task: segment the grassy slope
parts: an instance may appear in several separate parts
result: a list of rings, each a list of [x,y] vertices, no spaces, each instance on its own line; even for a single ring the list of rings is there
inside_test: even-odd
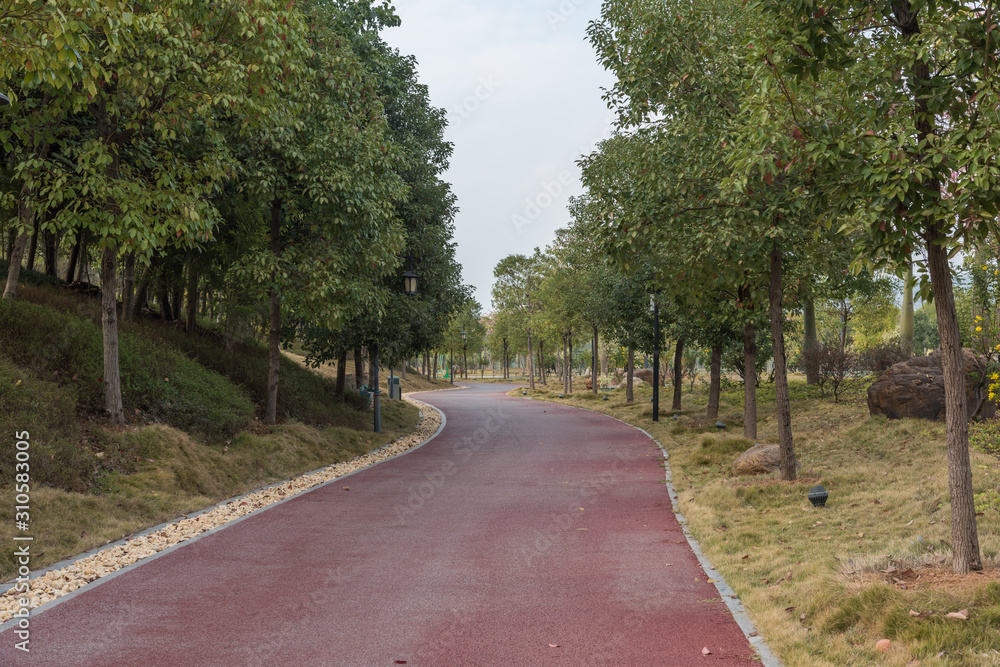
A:
[[[429,381],[422,375],[408,371],[406,379],[400,379],[401,392],[405,393],[445,389],[452,387],[448,380],[437,379]],[[337,365],[334,361],[323,365],[315,369],[315,373],[335,384],[337,373]],[[388,380],[389,376],[388,369],[380,368],[379,383],[383,393],[383,398],[388,396]],[[284,355],[299,365],[305,366],[305,357],[292,351],[286,351]],[[346,367],[346,374],[351,377],[355,371],[354,361],[348,360]]]
[[[255,421],[255,400],[242,385],[267,376],[263,347],[237,346],[230,351],[216,337],[187,337],[179,331],[153,324],[125,325],[121,330],[123,383],[130,428],[113,431],[102,426],[101,345],[95,303],[61,289],[22,288],[23,301],[0,303],[0,428],[6,433],[28,430],[31,434],[31,533],[33,537],[34,569],[249,490],[370,451],[414,429],[420,417],[414,406],[396,401],[383,403],[383,433],[373,434],[370,414],[330,400],[333,384],[289,360],[282,366],[281,389],[284,423],[269,429]],[[8,439],[4,464],[0,468],[0,541],[10,543],[14,532],[12,471],[13,441]],[[0,579],[9,579],[14,569],[10,550],[0,551]],[[190,357],[213,360],[220,373],[206,368]]]
[[[636,391],[636,404],[625,405],[623,391],[614,391],[607,403],[582,390],[561,401],[554,392],[536,391],[537,397],[605,412],[650,431],[668,450],[681,509],[706,552],[751,611],[764,637],[787,665],[903,665],[917,657],[923,665],[1000,665],[1000,573],[996,570],[1000,539],[1000,502],[996,501],[1000,470],[996,456],[973,450],[974,484],[983,513],[978,519],[981,544],[989,572],[960,578],[948,575],[949,500],[943,424],[914,420],[891,421],[869,417],[861,391],[840,404],[816,397],[800,380],[792,385],[796,453],[803,466],[796,483],[780,482],[777,477],[735,478],[728,472],[734,458],[753,443],[742,439],[742,387],[733,387],[723,393],[721,415],[730,428],[720,433],[703,417],[707,398],[704,385],[685,395],[681,419],[674,421],[668,409],[657,424],[651,421],[650,386]],[[777,442],[773,387],[766,387],[759,393],[759,442]],[[826,509],[812,508],[805,496],[813,484],[825,484],[831,495]],[[886,656],[875,653],[875,641],[889,637],[894,645]],[[968,621],[946,619],[945,613],[970,609]],[[902,578],[905,589],[891,578],[911,568],[914,574]],[[935,612],[928,618],[911,618],[910,610]],[[661,404],[669,405],[670,390],[661,395]],[[930,578],[939,580],[935,587],[924,585]],[[893,566],[896,573],[878,572]],[[914,543],[920,535],[927,546]]]

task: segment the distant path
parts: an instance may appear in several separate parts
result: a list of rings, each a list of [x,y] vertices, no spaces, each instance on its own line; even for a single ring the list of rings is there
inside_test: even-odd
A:
[[[416,397],[441,408],[447,417],[446,430],[424,447],[261,512],[80,593],[31,619],[30,656],[15,650],[12,631],[0,633],[0,665],[223,665],[341,665],[348,667],[407,665],[442,666],[567,666],[751,665],[753,652],[695,558],[671,511],[658,449],[642,432],[595,413],[503,396],[513,385],[474,384],[469,390],[420,394]]]

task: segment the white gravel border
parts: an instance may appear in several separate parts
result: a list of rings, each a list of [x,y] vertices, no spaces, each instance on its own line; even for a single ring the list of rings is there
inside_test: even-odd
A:
[[[672,474],[669,462],[669,454],[665,447],[648,432],[641,428],[601,412],[573,405],[568,405],[531,397],[512,396],[517,399],[537,400],[555,405],[583,410],[607,417],[640,431],[659,447],[663,455],[666,485],[671,502],[672,510],[691,548],[699,562],[709,581],[713,583],[739,627],[759,656],[764,667],[784,667],[778,658],[769,648],[763,638],[759,634],[747,611],[738,596],[725,580],[721,572],[717,571],[703,552],[698,542],[688,529],[687,520],[680,511],[678,495],[672,483]]]
[[[458,386],[452,388],[404,394],[403,399],[419,407],[421,419],[416,430],[378,449],[345,462],[337,463],[239,496],[187,515],[182,519],[161,524],[95,550],[91,550],[31,573],[29,593],[29,608],[33,617],[76,595],[85,588],[96,586],[115,576],[206,535],[234,524],[259,510],[282,503],[301,494],[414,450],[433,440],[444,428],[446,421],[443,413],[435,407],[412,398],[410,394],[466,388]],[[13,591],[16,582],[10,581],[3,585],[4,592],[0,594],[0,633],[18,624],[12,615],[21,608],[18,601],[26,593]]]

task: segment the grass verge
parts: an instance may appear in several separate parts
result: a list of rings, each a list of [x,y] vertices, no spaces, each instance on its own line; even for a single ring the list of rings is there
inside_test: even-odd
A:
[[[742,438],[742,387],[732,385],[723,392],[720,416],[729,427],[720,432],[703,416],[708,394],[703,385],[686,394],[678,420],[662,407],[660,422],[652,422],[651,387],[638,388],[634,404],[625,404],[623,390],[612,391],[607,402],[581,388],[562,400],[557,391],[537,390],[528,396],[605,413],[647,430],[667,448],[681,510],[709,558],[743,600],[768,643],[786,665],[908,665],[1000,665],[1000,572],[997,568],[1000,548],[1000,461],[985,449],[996,446],[997,425],[975,426],[972,453],[980,542],[987,565],[986,572],[959,577],[950,573],[950,517],[944,424],[870,417],[861,391],[857,391],[839,404],[819,397],[801,381],[792,381],[792,407],[796,454],[802,465],[797,483],[782,482],[776,475],[734,478],[729,471],[733,460],[753,443]],[[764,386],[758,396],[759,442],[777,443],[773,386]],[[825,510],[812,507],[805,496],[814,484],[826,485],[831,495]],[[879,639],[892,640],[887,654],[875,651]],[[968,610],[968,620],[947,618],[948,613]],[[669,405],[669,391],[662,392],[661,405]]]

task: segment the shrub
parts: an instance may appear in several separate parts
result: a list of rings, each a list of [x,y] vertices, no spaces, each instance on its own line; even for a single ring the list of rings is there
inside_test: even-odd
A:
[[[871,373],[880,374],[895,364],[908,359],[912,356],[906,352],[897,338],[888,342],[880,342],[869,347],[860,353],[859,367]]]
[[[817,384],[822,394],[825,398],[828,385],[832,390],[835,403],[839,402],[840,395],[846,380],[853,374],[857,373],[858,357],[852,350],[852,341],[848,338],[842,347],[839,340],[825,340],[820,344],[806,348],[803,352],[803,360],[806,365],[814,365],[818,369]]]

